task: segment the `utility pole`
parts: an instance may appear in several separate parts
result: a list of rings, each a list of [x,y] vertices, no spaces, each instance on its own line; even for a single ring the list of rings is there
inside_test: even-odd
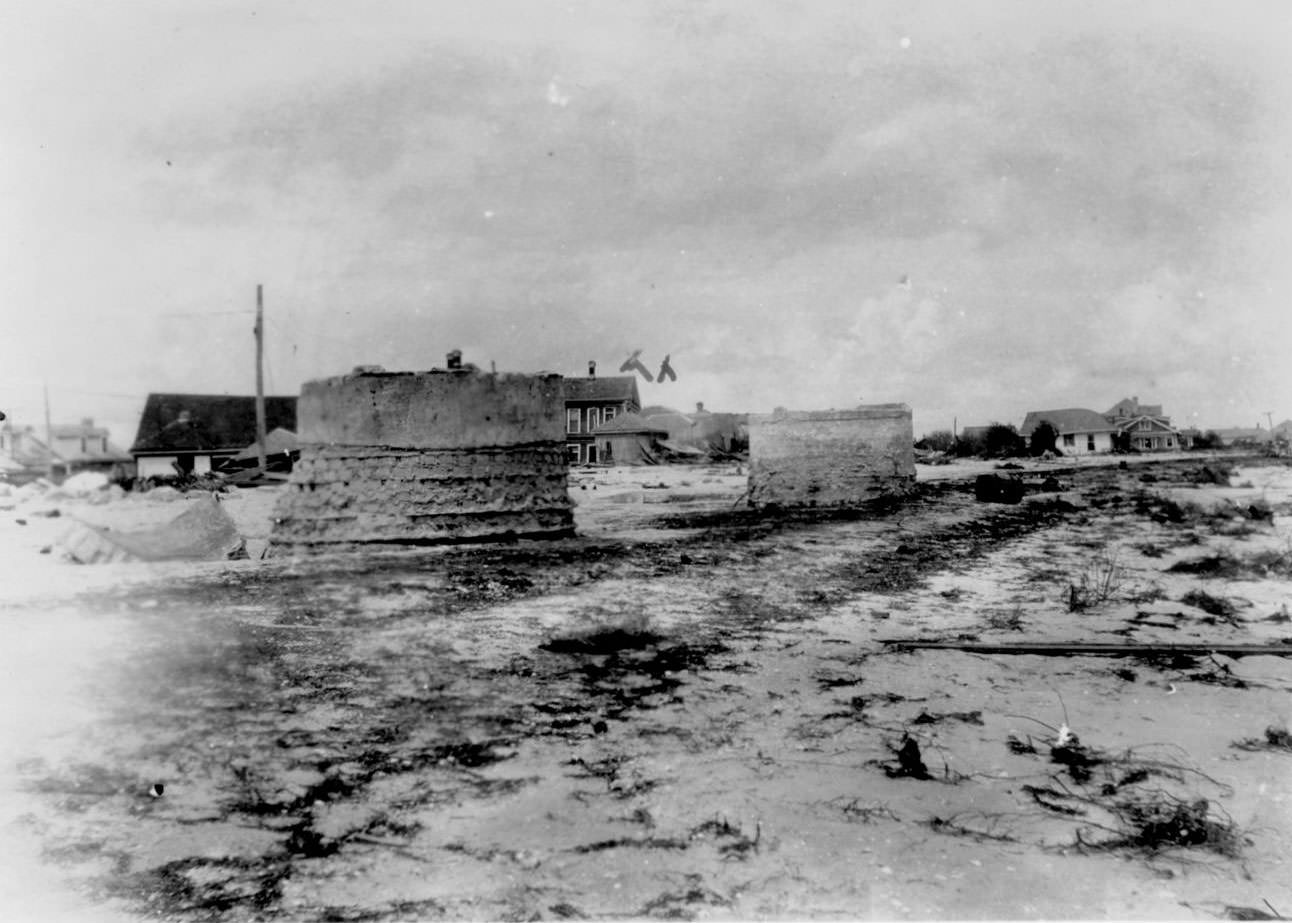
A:
[[[263,473],[266,467],[265,445],[266,441],[266,417],[263,384],[263,285],[257,284],[257,301],[255,331],[256,345],[256,400],[255,405],[256,415],[257,455],[259,467]]]
[[[47,476],[52,482],[55,472],[55,464],[54,447],[52,439],[52,431],[47,381],[44,385],[45,437],[48,455]]]

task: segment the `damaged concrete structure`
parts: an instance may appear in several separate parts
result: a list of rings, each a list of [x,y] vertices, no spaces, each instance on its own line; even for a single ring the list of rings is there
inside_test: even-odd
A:
[[[276,554],[454,542],[563,537],[573,534],[572,503],[568,495],[564,435],[565,408],[562,377],[554,374],[531,375],[484,373],[450,355],[449,370],[391,373],[363,366],[353,374],[305,383],[298,404],[298,441],[302,455],[276,508],[270,548]]]
[[[846,507],[864,504],[884,496],[902,492],[915,482],[912,410],[905,404],[864,405],[851,410],[797,411],[778,410],[771,414],[751,414],[748,423],[750,452],[749,501],[755,507]]]

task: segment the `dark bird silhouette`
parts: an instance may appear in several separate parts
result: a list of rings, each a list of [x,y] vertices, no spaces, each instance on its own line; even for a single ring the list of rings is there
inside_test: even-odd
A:
[[[664,382],[666,375],[669,380],[676,381],[678,377],[670,364],[670,360],[671,354],[666,355],[662,363],[657,377],[660,382]]]
[[[654,378],[650,372],[638,358],[642,350],[639,349],[634,351],[620,367],[619,371],[623,372],[636,371],[641,373],[647,382],[653,382]]]

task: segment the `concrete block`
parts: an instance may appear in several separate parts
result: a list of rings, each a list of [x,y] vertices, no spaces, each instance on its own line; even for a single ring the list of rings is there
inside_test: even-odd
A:
[[[749,416],[750,463],[749,498],[753,506],[811,507],[854,507],[906,489],[915,479],[911,409],[903,404],[868,405],[849,410],[787,411]]]

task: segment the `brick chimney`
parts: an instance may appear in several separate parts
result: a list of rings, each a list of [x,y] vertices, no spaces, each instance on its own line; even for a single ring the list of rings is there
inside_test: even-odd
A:
[[[696,402],[696,413],[705,413],[703,402]]]
[[[449,352],[446,357],[446,365],[448,370],[458,370],[462,368],[462,355],[461,350],[456,349]]]
[[[596,363],[594,360],[590,360],[588,364],[588,377],[595,378],[596,374]]]

